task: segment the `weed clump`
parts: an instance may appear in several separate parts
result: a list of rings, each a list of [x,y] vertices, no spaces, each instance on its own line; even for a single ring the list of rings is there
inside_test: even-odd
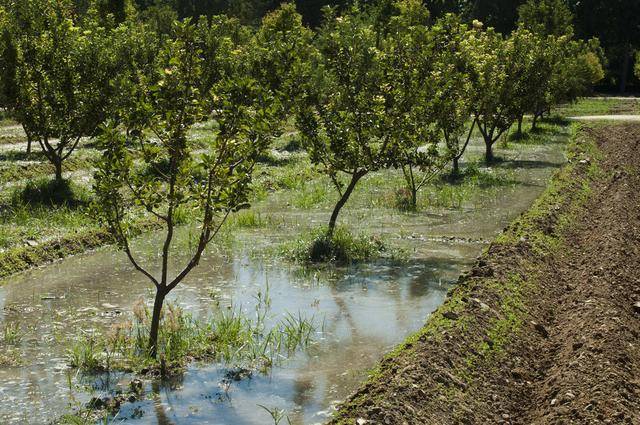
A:
[[[412,199],[412,195],[410,190],[406,188],[398,188],[394,193],[394,205],[398,210],[408,212],[413,212],[418,208],[414,204]]]
[[[340,265],[344,265],[366,261],[381,257],[388,251],[381,239],[375,236],[355,235],[343,227],[337,227],[332,237],[327,235],[326,228],[320,227],[308,233],[292,243],[284,246],[283,251],[284,256],[292,259],[299,263],[305,264],[332,263]]]
[[[131,319],[113,325],[106,333],[80,336],[68,349],[67,356],[69,365],[87,372],[121,370],[165,376],[181,370],[189,360],[209,360],[265,370],[275,363],[309,344],[315,328],[313,319],[288,314],[268,329],[266,323],[270,306],[270,299],[267,293],[259,295],[254,318],[247,316],[239,309],[231,308],[221,310],[205,320],[197,320],[177,305],[169,304],[162,310],[157,359],[152,356],[147,345],[151,322],[151,313],[142,301],[135,305]]]

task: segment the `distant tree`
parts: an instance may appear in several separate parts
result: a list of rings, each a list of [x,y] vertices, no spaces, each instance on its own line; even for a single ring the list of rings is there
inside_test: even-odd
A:
[[[10,110],[13,108],[16,97],[17,99],[16,86],[17,49],[15,45],[14,31],[10,22],[11,18],[4,8],[0,8],[0,107]]]
[[[640,53],[636,53],[636,61],[634,71],[635,75],[639,80],[640,78]]]
[[[469,20],[477,19],[485,24],[487,28],[493,28],[498,32],[507,35],[515,28],[518,15],[518,6],[522,4],[526,0],[470,0],[462,2],[464,15]]]
[[[161,313],[165,298],[199,263],[205,249],[218,232],[229,214],[248,206],[252,173],[257,159],[267,147],[274,133],[273,119],[277,101],[269,90],[247,75],[242,65],[247,62],[250,51],[235,52],[235,72],[222,78],[207,93],[200,90],[206,60],[203,56],[196,26],[187,21],[175,26],[175,38],[167,42],[158,56],[155,77],[141,80],[131,88],[129,95],[137,99],[139,114],[131,114],[128,135],[112,124],[106,129],[103,138],[104,153],[95,173],[96,209],[136,269],[146,276],[156,288],[149,341],[149,354],[155,358],[158,353],[157,340]],[[165,237],[160,256],[160,274],[156,275],[137,260],[130,247],[131,230],[128,224],[141,207],[163,224]],[[179,222],[180,211],[187,212],[199,227],[197,240],[189,261],[174,274],[170,268],[176,226]],[[194,124],[210,114],[211,109],[215,111],[216,127],[205,152],[199,152],[186,133]]]
[[[436,126],[445,142],[448,151],[446,156],[452,161],[453,166],[452,173],[454,177],[459,175],[460,171],[459,163],[465,152],[476,124],[476,119],[472,119],[471,126],[467,125],[472,112],[470,99],[472,88],[466,67],[466,60],[462,47],[468,34],[468,26],[462,23],[459,15],[447,14],[435,23],[431,30],[434,38],[434,70],[431,76],[432,84],[435,89],[432,98],[432,109]]]
[[[98,21],[101,26],[110,27],[116,26],[122,23],[135,13],[135,5],[129,0],[94,0],[89,8],[89,13]]]
[[[138,98],[131,96],[131,90],[143,81],[151,79],[156,73],[156,59],[162,47],[165,37],[160,36],[153,30],[150,24],[129,19],[114,29],[111,40],[114,53],[114,71],[110,83],[112,94],[112,100],[109,106],[108,115],[110,120],[116,123],[125,124],[125,131],[129,131],[126,124],[134,121],[134,117],[139,114]]]
[[[20,4],[19,14],[34,18],[27,22],[17,19],[23,25],[16,30],[15,45],[17,53],[15,98],[11,101],[14,118],[24,126],[29,139],[37,142],[47,158],[54,166],[56,181],[62,181],[62,164],[73,152],[83,137],[94,136],[98,127],[103,121],[111,98],[109,82],[113,75],[113,52],[108,32],[103,28],[91,25],[81,28],[74,24],[68,2],[51,0],[30,0]]]
[[[314,33],[303,25],[302,16],[298,13],[295,5],[291,3],[283,3],[279,8],[264,17],[260,26],[253,39],[252,71],[256,79],[264,83],[282,100],[283,114],[289,114],[302,94],[301,90],[308,76],[308,66],[314,49],[310,48],[313,42]]]
[[[616,81],[620,92],[625,92],[632,69],[633,52],[640,48],[640,26],[638,18],[640,14],[640,2],[633,0],[568,0],[575,17],[576,33],[580,38],[585,39],[596,37],[600,40],[612,67],[617,70],[612,73],[613,77]]]
[[[462,51],[466,61],[465,67],[469,75],[470,87],[470,99],[471,109],[477,125],[485,143],[485,159],[487,163],[494,162],[493,145],[510,127],[515,120],[517,113],[514,106],[514,89],[518,76],[514,71],[516,66],[509,42],[504,40],[503,36],[490,29],[483,31],[480,23],[475,22],[476,28],[470,32],[462,47]]]
[[[175,9],[174,9],[168,5],[154,5],[142,10],[139,15],[141,21],[149,25],[150,28],[159,36],[163,36],[170,35],[172,31],[174,22],[178,19],[178,14]]]
[[[520,27],[543,36],[558,36],[573,34],[573,15],[567,4],[566,0],[527,0],[526,4],[521,5],[518,10]]]
[[[204,61],[202,68],[202,77],[198,88],[204,93],[208,92],[218,83],[237,73],[238,55],[249,43],[253,35],[251,29],[241,23],[239,19],[222,15],[217,15],[209,18],[204,16],[200,17],[196,26],[198,46]],[[250,64],[244,64],[247,68]]]
[[[358,10],[353,9],[352,13],[339,16],[329,15],[317,36],[320,55],[316,55],[311,66],[313,73],[297,113],[297,123],[303,141],[310,155],[311,161],[330,177],[339,196],[330,218],[327,233],[328,238],[333,235],[339,213],[350,198],[359,181],[369,173],[388,166],[393,160],[393,150],[387,120],[389,96],[384,67],[384,54],[377,46],[378,37],[375,29]]]
[[[409,196],[409,204],[404,207],[416,210],[418,192],[443,169],[449,161],[448,149],[439,149],[440,133],[437,120],[440,105],[434,105],[434,101],[442,87],[438,87],[440,74],[434,63],[435,51],[434,36],[429,26],[430,20],[429,12],[420,0],[403,0],[394,2],[395,15],[389,19],[387,34],[381,44],[384,53],[385,85],[387,131],[393,151],[392,165],[402,170]]]
[[[550,44],[555,42],[555,36],[543,36],[535,34],[524,28],[520,28],[511,34],[507,46],[512,67],[509,72],[513,82],[512,91],[512,105],[517,123],[517,136],[522,137],[522,125],[525,114],[534,113],[533,129],[536,125],[539,111],[534,110],[534,106],[541,103],[546,95],[546,91],[552,71],[552,64],[549,60],[548,53]]]

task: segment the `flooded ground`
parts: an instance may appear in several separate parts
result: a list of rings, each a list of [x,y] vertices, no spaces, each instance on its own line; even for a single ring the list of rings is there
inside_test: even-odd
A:
[[[233,305],[252,312],[256,294],[269,288],[274,319],[287,312],[313,317],[318,330],[309,349],[273,368],[268,375],[256,374],[236,382],[225,380],[225,366],[193,364],[182,377],[171,382],[147,382],[148,400],[125,405],[118,417],[134,424],[270,424],[270,414],[260,406],[285,410],[293,423],[310,424],[324,422],[337,402],[353,391],[384,353],[421,327],[429,313],[440,305],[450,287],[494,236],[540,194],[553,171],[564,163],[564,144],[522,145],[499,153],[508,159],[499,166],[513,171],[514,185],[480,191],[457,209],[432,209],[413,214],[402,213],[390,208],[371,208],[364,197],[378,196],[374,191],[355,199],[341,219],[359,231],[383,235],[391,244],[407,249],[410,258],[406,263],[395,264],[382,261],[319,273],[301,273],[300,269],[264,253],[273,246],[327,220],[329,211],[324,207],[308,210],[289,208],[279,202],[277,194],[254,207],[276,225],[265,228],[237,231],[225,246],[212,248],[198,268],[172,294],[171,299],[196,315]],[[0,366],[0,424],[46,423],[68,411],[71,394],[85,402],[91,394],[69,388],[68,375],[75,384],[79,377],[66,366],[65,352],[71,339],[79,333],[99,329],[123,319],[140,298],[151,298],[151,284],[135,272],[123,254],[108,247],[10,278],[0,289],[0,329],[19,329],[19,337],[12,344],[0,343],[0,351],[15,364]],[[125,385],[131,377],[123,375],[84,378],[84,382],[92,382],[97,393],[111,391],[120,384]],[[136,252],[153,257],[157,246],[157,235],[147,235],[136,242]],[[471,155],[480,155],[481,145],[473,145]]]

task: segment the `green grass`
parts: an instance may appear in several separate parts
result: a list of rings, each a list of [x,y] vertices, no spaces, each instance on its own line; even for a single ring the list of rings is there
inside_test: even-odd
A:
[[[112,326],[107,332],[79,336],[68,349],[68,361],[71,366],[86,372],[121,370],[132,370],[139,373],[155,369],[164,376],[180,370],[192,359],[221,362],[233,366],[265,371],[281,360],[310,344],[315,330],[314,320],[300,315],[286,314],[270,328],[266,325],[267,318],[271,319],[270,311],[271,301],[267,291],[256,296],[257,304],[251,317],[235,307],[218,309],[210,318],[198,320],[178,306],[168,303],[163,310],[158,341],[158,359],[150,358],[148,348],[148,336],[150,332],[150,310],[141,302],[135,306],[131,318]]]
[[[383,241],[379,237],[362,235],[354,235],[346,227],[337,227],[332,237],[327,236],[327,229],[323,227],[318,227],[301,235],[298,239],[286,242],[281,246],[280,251],[282,257],[292,260],[302,265],[331,263],[339,265],[344,265],[372,260],[390,255]]]
[[[640,114],[640,99],[631,98],[627,99],[611,99],[595,97],[589,98],[581,98],[575,103],[561,106],[554,108],[554,112],[559,113],[564,116],[606,115],[631,114]]]

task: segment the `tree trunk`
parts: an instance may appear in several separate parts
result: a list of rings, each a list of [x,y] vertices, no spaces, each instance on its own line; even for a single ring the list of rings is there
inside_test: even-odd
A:
[[[626,90],[627,83],[631,57],[631,49],[629,46],[625,46],[624,55],[621,72],[620,85],[619,89],[621,94],[625,94]]]
[[[411,191],[411,203],[412,209],[414,212],[417,208],[417,189],[414,184],[410,189]]]
[[[460,172],[459,162],[460,158],[458,157],[454,157],[453,160],[453,168],[452,175],[455,177],[459,176]]]
[[[150,334],[149,339],[148,348],[150,356],[155,359],[157,356],[157,349],[159,328],[161,313],[164,301],[166,295],[163,288],[157,288],[156,296],[155,298],[152,317]]]
[[[330,219],[327,234],[327,236],[332,237],[334,233],[338,216],[341,210],[348,200],[352,193],[358,181],[367,173],[363,172],[357,172],[351,176],[352,178],[347,188],[335,206]]]
[[[32,139],[27,128],[23,123],[22,126],[22,127],[27,139],[27,149],[26,153],[29,154],[31,153],[32,147]]]
[[[494,156],[492,146],[493,148],[493,143],[494,142],[485,140],[486,149],[485,154],[485,161],[488,165],[494,161]]]
[[[539,114],[538,113],[534,113],[532,124],[532,130],[536,130],[537,128],[537,121],[538,123]]]
[[[58,159],[57,159],[53,161],[53,164],[55,168],[55,180],[59,182],[63,181],[62,168],[62,160]]]
[[[519,116],[518,119],[517,137],[520,138],[522,137],[522,132],[523,116]]]

